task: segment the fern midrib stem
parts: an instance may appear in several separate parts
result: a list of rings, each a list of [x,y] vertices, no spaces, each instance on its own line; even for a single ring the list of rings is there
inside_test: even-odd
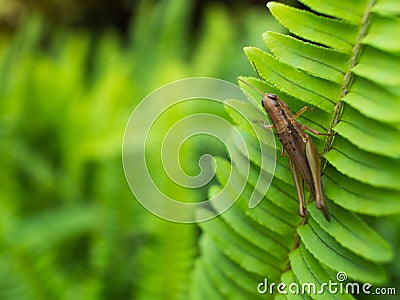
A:
[[[361,43],[367,33],[370,21],[371,15],[371,9],[375,4],[376,0],[370,0],[364,12],[361,24],[361,29],[357,38],[352,52],[353,54],[350,59],[348,65],[347,70],[345,74],[341,91],[339,96],[339,100],[335,106],[334,111],[334,116],[330,125],[329,129],[329,133],[332,134],[334,133],[332,129],[336,126],[340,119],[344,108],[345,103],[341,99],[348,93],[351,82],[353,77],[352,70],[357,63],[361,53],[362,47]],[[335,134],[327,137],[323,152],[323,155],[330,151],[332,147],[335,138]],[[323,164],[322,173],[324,173],[326,166],[326,161],[324,160]]]
[[[348,93],[351,82],[353,77],[352,70],[357,63],[362,49],[362,45],[361,42],[364,38],[367,33],[367,30],[369,26],[371,15],[371,10],[377,0],[370,0],[364,12],[361,24],[361,29],[357,38],[352,52],[353,54],[350,59],[348,65],[344,78],[342,88],[339,96],[339,100],[335,106],[334,111],[334,116],[330,125],[328,133],[333,134],[332,128],[336,126],[339,121],[342,114],[345,103],[341,99]],[[323,155],[330,151],[332,147],[335,135],[329,135],[324,147]],[[290,252],[294,251],[299,246],[300,238],[296,230],[296,232],[293,241],[294,241],[293,246]],[[327,160],[323,159],[322,164],[322,174],[324,173],[326,166],[326,161]],[[307,217],[300,223],[299,227],[305,225],[307,222]],[[287,262],[286,270],[290,269],[290,261]]]

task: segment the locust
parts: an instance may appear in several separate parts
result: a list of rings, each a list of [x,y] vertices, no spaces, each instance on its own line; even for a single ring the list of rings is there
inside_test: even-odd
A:
[[[271,125],[264,125],[265,128],[270,129],[274,128],[282,145],[281,157],[286,152],[288,156],[289,165],[293,180],[297,193],[299,205],[299,215],[303,217],[307,215],[304,192],[304,181],[316,203],[316,207],[321,210],[327,221],[331,221],[327,205],[324,197],[321,179],[321,163],[319,153],[311,138],[305,131],[305,129],[317,135],[334,135],[330,133],[321,133],[308,126],[302,124],[295,119],[308,110],[313,110],[307,106],[304,107],[294,114],[292,113],[287,104],[276,95],[268,92],[263,93],[253,86],[243,80],[239,79],[242,82],[250,86],[263,96],[261,103],[263,107],[272,121]],[[267,90],[254,64],[253,64],[260,79],[267,92]]]

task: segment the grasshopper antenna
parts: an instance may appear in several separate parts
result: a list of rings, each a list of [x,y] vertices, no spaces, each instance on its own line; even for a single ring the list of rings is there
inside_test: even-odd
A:
[[[252,64],[256,72],[261,83],[265,89],[268,94],[268,90],[264,82],[261,77],[255,64],[253,60],[252,63]]]
[[[239,81],[247,85],[257,92],[261,95],[264,96],[264,93],[263,93],[257,88],[245,81],[239,78],[238,81]]]

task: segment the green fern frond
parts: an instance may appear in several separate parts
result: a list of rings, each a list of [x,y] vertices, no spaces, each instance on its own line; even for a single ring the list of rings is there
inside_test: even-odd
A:
[[[204,232],[202,240],[202,256],[197,263],[194,276],[207,287],[217,289],[213,294],[230,299],[257,299],[257,285],[265,277],[272,282],[321,284],[330,280],[335,281],[337,272],[346,272],[352,282],[384,283],[388,279],[382,264],[390,261],[394,255],[388,243],[357,214],[380,216],[400,213],[400,191],[397,174],[400,167],[400,121],[398,112],[400,107],[400,83],[398,73],[400,61],[400,44],[391,37],[400,23],[398,16],[399,6],[395,1],[360,0],[356,1],[317,0],[301,0],[314,11],[306,11],[270,1],[268,7],[274,17],[296,37],[268,31],[263,34],[264,41],[271,53],[252,47],[246,47],[245,52],[250,62],[255,64],[270,93],[276,93],[294,112],[306,105],[315,106],[316,110],[303,114],[299,121],[320,131],[335,132],[335,137],[313,136],[313,140],[326,161],[322,177],[332,222],[327,222],[312,202],[306,206],[309,214],[304,221],[297,215],[297,199],[287,161],[279,156],[281,146],[277,145],[277,162],[272,185],[258,207],[249,210],[247,202],[255,187],[256,178],[267,175],[260,163],[260,143],[251,127],[262,135],[262,124],[250,126],[236,114],[229,110],[247,144],[251,162],[250,175],[246,177],[240,161],[218,160],[217,178],[225,190],[235,190],[235,185],[226,185],[231,167],[247,181],[245,190],[232,208],[219,217],[201,225]],[[250,86],[240,83],[243,90],[251,96],[248,104],[242,104],[242,111],[249,120],[259,119],[261,97]],[[327,289],[320,299],[351,299],[352,295],[331,295]],[[241,78],[260,90],[266,89],[257,78]],[[192,297],[198,299],[207,292],[199,289],[194,281]],[[219,263],[206,267],[211,255],[220,257]],[[232,285],[241,292],[232,296],[230,289]],[[286,297],[278,294],[262,295],[282,299]],[[217,193],[222,187],[212,187],[210,194]],[[290,295],[286,299],[297,299],[298,295]],[[307,299],[316,295],[300,295]],[[214,277],[217,271],[224,276]]]

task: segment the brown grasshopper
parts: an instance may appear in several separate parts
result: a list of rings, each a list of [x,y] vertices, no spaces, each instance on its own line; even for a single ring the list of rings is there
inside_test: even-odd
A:
[[[311,109],[306,106],[293,115],[288,106],[285,102],[279,99],[277,95],[269,93],[263,93],[245,81],[238,79],[242,82],[250,86],[263,96],[262,101],[262,105],[272,121],[272,125],[264,125],[265,128],[275,128],[282,145],[281,157],[286,150],[288,155],[289,165],[296,189],[299,202],[299,212],[300,216],[305,217],[307,213],[306,210],[304,196],[304,180],[316,202],[316,207],[321,211],[329,222],[330,217],[326,203],[324,198],[321,180],[321,167],[320,156],[310,136],[305,133],[305,129],[317,135],[332,135],[325,133],[321,133],[297,121],[296,118],[306,111]]]

